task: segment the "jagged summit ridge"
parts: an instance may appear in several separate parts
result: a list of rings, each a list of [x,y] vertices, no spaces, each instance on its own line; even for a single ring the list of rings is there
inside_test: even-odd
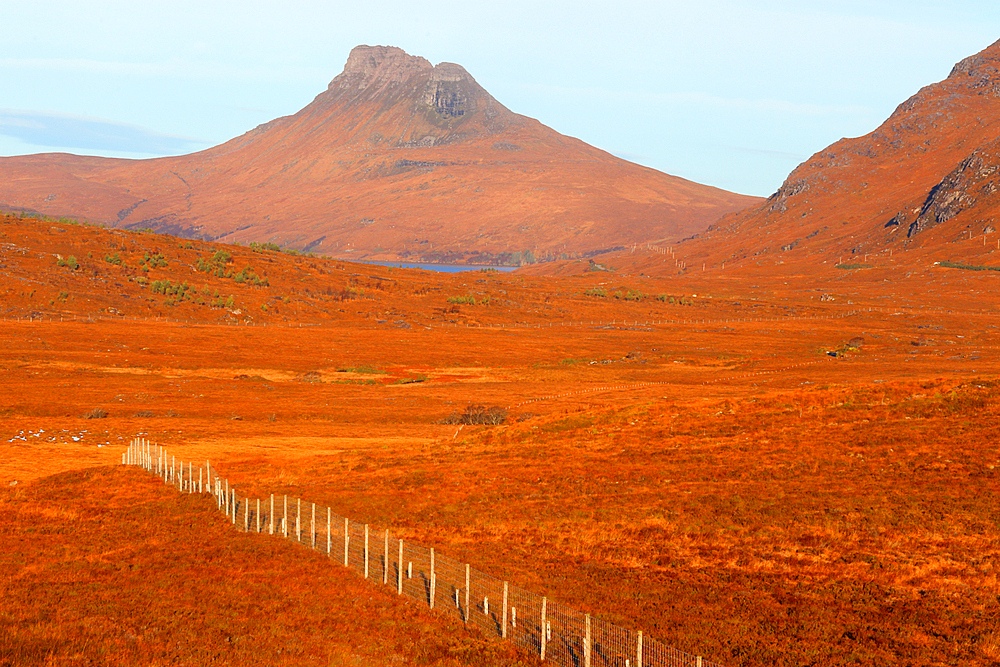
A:
[[[511,112],[494,99],[461,65],[445,62],[434,65],[424,58],[410,55],[398,47],[361,45],[352,50],[342,72],[330,82],[326,91],[318,96],[308,113],[317,112],[328,117],[335,115],[353,116],[360,107],[369,119],[361,132],[352,133],[346,140],[390,142],[400,147],[426,147],[463,141],[473,136],[494,134],[524,123],[526,119]]]
[[[354,88],[358,90],[364,90],[372,86],[389,85],[401,83],[433,69],[431,63],[422,57],[409,55],[400,48],[388,46],[373,46],[361,45],[354,48],[349,55],[342,73],[330,82],[328,90],[339,88]]]

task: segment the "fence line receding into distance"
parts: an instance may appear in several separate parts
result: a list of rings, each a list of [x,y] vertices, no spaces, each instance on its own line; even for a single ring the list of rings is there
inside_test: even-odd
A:
[[[211,493],[219,509],[241,531],[281,536],[328,556],[373,582],[479,628],[486,636],[505,639],[546,662],[568,667],[721,667],[716,663],[670,648],[638,631],[626,629],[587,615],[479,571],[428,548],[397,538],[387,529],[379,529],[338,516],[329,508],[280,495],[258,500],[242,497],[205,462],[204,467],[178,461],[160,446],[143,439],[133,439],[122,456],[123,465],[138,465],[184,493]]]

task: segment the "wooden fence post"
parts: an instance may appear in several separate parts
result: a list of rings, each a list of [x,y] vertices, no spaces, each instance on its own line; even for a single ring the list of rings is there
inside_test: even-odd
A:
[[[329,558],[332,553],[332,509],[328,506],[327,529],[327,554]]]
[[[435,553],[433,547],[430,550],[430,577],[429,581],[430,587],[429,594],[429,606],[432,610],[434,607],[434,602],[436,585],[435,568]]]
[[[364,578],[369,578],[369,528],[368,524],[364,524]]]
[[[249,506],[250,508],[249,497],[244,504],[244,532],[249,532]]]
[[[296,514],[296,528],[295,533],[297,542],[301,542],[301,499],[297,499]]]
[[[270,496],[270,501],[269,526],[269,534],[274,535],[274,496],[273,492]]]
[[[470,596],[471,580],[471,569],[469,564],[466,564],[465,569],[465,608],[463,616],[465,624],[467,624],[469,619]]]
[[[344,521],[344,563],[345,567],[349,567],[349,520],[345,516]]]
[[[540,635],[540,657],[543,662],[545,658],[547,644],[546,629],[547,598],[543,597],[542,601],[541,612]]]
[[[584,667],[591,667],[591,645],[592,641],[591,636],[591,619],[589,613],[585,618],[585,633],[584,656]]]
[[[311,540],[311,548],[315,551],[316,543],[315,518],[315,503],[311,503],[311,522],[310,526]]]
[[[200,494],[204,493],[203,474],[203,470],[200,466],[199,471],[199,476],[198,493]]]
[[[398,548],[397,575],[397,594],[402,596],[403,576],[402,572],[403,554],[403,541],[400,538]]]
[[[288,509],[287,502],[288,500],[287,495],[283,495],[284,500],[283,501],[284,507],[282,525],[282,533],[284,538],[288,538]]]
[[[256,532],[259,533],[261,532],[261,522],[260,501],[259,497],[256,502]]]
[[[193,463],[189,461],[188,478],[188,493],[194,493],[193,476]]]
[[[642,631],[638,631],[637,636],[637,646],[636,663],[636,667],[642,667],[643,663],[643,635]]]
[[[388,580],[388,559],[389,537],[389,533],[388,529],[385,529],[384,534],[383,564],[383,584],[387,584]]]
[[[504,581],[503,584],[502,613],[501,638],[507,638],[507,620],[508,598],[508,582]]]

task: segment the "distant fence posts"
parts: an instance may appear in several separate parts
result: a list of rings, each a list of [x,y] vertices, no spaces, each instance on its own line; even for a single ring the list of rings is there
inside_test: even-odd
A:
[[[460,618],[466,626],[475,625],[486,635],[508,640],[544,662],[564,667],[720,667],[699,657],[678,651],[630,630],[601,621],[524,590],[440,554],[436,550],[396,539],[395,559],[396,593],[427,604],[429,608]],[[316,520],[316,503],[310,503],[309,540],[302,541],[302,499],[296,499],[294,530],[290,530],[289,496],[282,495],[282,507],[277,509],[273,492],[268,499],[240,498],[228,480],[213,472],[209,460],[199,470],[196,484],[191,461],[186,466],[164,448],[139,438],[132,440],[122,455],[123,464],[140,466],[175,487],[179,493],[208,493],[214,496],[218,511],[235,525],[241,513],[243,532],[251,532],[251,524],[258,534],[266,531],[322,551]],[[366,578],[373,578],[371,525],[352,522],[343,516],[343,564]],[[390,554],[390,531],[384,528],[381,541],[382,583],[388,585],[393,560]],[[341,519],[327,506],[326,555],[333,560],[334,527]],[[455,604],[436,605],[439,578],[445,602],[449,599]],[[518,607],[521,611],[521,625],[518,624]]]

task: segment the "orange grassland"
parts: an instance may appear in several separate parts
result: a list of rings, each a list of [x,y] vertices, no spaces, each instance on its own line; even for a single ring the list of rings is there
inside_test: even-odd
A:
[[[1000,320],[993,273],[919,265],[887,284],[882,273],[829,270],[788,284],[785,275],[670,275],[636,253],[604,261],[641,270],[569,271],[561,277],[482,273],[448,276],[31,220],[0,219],[0,435],[0,664],[507,664],[536,662],[367,584],[305,548],[235,531],[204,497],[182,496],[138,470],[119,468],[125,441],[141,433],[184,460],[207,460],[244,495],[284,494],[330,505],[342,515],[385,528],[531,590],[725,665],[990,665],[1000,661],[997,494]],[[444,424],[471,403],[507,408],[508,420],[498,427]],[[188,284],[195,296],[179,299],[149,289],[161,280]],[[221,277],[197,268],[221,249],[233,255]],[[225,277],[246,266],[268,283],[254,286]],[[79,267],[59,266],[57,256],[76,258]],[[146,253],[167,263],[152,268]],[[97,407],[108,417],[85,419]]]

